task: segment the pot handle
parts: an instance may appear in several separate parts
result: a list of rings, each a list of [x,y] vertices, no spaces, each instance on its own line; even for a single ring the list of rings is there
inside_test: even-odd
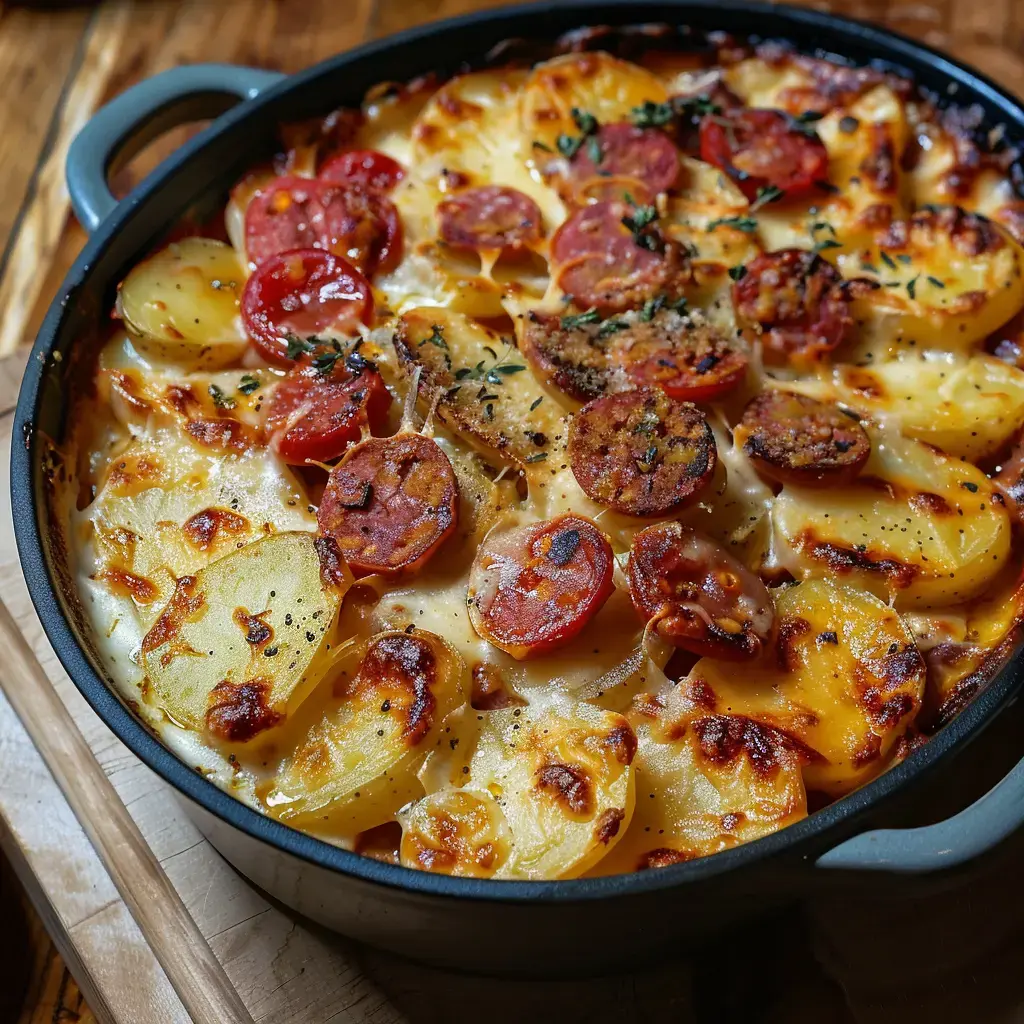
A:
[[[240,101],[247,100],[286,77],[282,73],[242,66],[210,63],[176,67],[142,81],[119,95],[95,113],[75,137],[69,149],[66,165],[66,182],[75,214],[87,231],[93,232],[118,204],[108,185],[109,175],[157,137],[177,125],[220,115]]]
[[[850,839],[819,857],[815,865],[820,868],[856,871],[882,871],[897,874],[925,874],[959,866],[987,852],[1024,825],[1024,758],[1001,781],[971,805],[948,819],[928,826],[906,829],[885,829],[866,832]]]

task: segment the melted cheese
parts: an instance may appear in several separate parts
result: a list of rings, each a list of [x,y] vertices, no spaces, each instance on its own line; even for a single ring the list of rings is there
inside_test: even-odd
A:
[[[399,266],[373,280],[378,319],[361,344],[405,409],[404,426],[433,435],[452,463],[460,490],[458,529],[416,577],[368,577],[331,598],[311,553],[318,471],[295,473],[263,445],[265,410],[281,373],[248,349],[238,316],[247,201],[272,172],[258,168],[234,189],[225,216],[232,247],[191,238],[162,250],[129,272],[118,301],[125,328],[100,351],[93,396],[78,412],[65,507],[75,578],[110,678],[176,754],[252,806],[335,843],[352,846],[360,829],[399,820],[403,864],[475,877],[550,878],[633,870],[706,855],[781,828],[807,814],[807,789],[837,797],[874,776],[896,757],[908,727],[941,721],[975,689],[990,653],[1010,635],[1024,608],[1008,515],[990,480],[971,462],[997,455],[1024,425],[1024,376],[977,350],[984,337],[1024,307],[1024,250],[1001,228],[921,206],[949,202],[1012,226],[1017,197],[995,165],[957,183],[957,140],[877,76],[821,78],[800,60],[749,57],[724,69],[724,84],[752,106],[821,111],[813,126],[828,151],[832,192],[755,208],[718,168],[683,154],[678,189],[658,199],[659,228],[688,253],[683,294],[724,333],[737,330],[731,295],[737,267],[776,247],[816,248],[848,278],[867,278],[880,288],[856,297],[854,335],[817,374],[766,379],[755,344],[747,383],[708,411],[719,461],[710,487],[677,517],[715,539],[750,567],[804,581],[774,591],[780,641],[761,661],[740,668],[704,658],[678,686],[662,672],[673,650],[648,633],[632,606],[624,572],[633,536],[648,523],[596,505],[579,489],[565,450],[572,404],[544,390],[516,349],[509,318],[564,308],[547,266],[547,241],[571,212],[556,188],[566,167],[558,140],[580,136],[582,112],[604,124],[632,120],[635,108],[716,85],[690,58],[641,66],[597,52],[565,54],[527,71],[472,71],[443,84],[375,91],[341,145],[382,150],[407,172],[392,194],[406,238]],[[519,662],[476,636],[466,611],[467,571],[488,531],[568,513],[589,516],[608,537],[616,558],[614,592],[590,623],[564,648]],[[771,489],[732,440],[732,429],[756,387],[781,385],[849,407],[866,419],[874,450],[861,476],[841,487]],[[437,204],[462,188],[496,184],[521,190],[540,206],[544,239],[515,259],[460,252],[438,242]],[[408,739],[418,705],[400,686],[394,699],[413,719],[383,711],[378,689],[353,684],[372,638],[408,636],[432,643],[440,663],[428,725]],[[208,605],[164,644],[143,643],[186,577],[197,579]],[[233,728],[237,709],[224,685],[265,678],[265,728],[252,738]],[[202,446],[188,432],[195,418],[231,421],[247,438],[231,455]],[[263,623],[305,656],[269,664],[259,648]],[[479,713],[470,701],[481,680],[513,705]],[[304,141],[290,154],[291,173],[314,173],[316,147]],[[315,600],[325,624],[307,632],[290,606]],[[260,555],[290,549],[299,561]],[[243,372],[260,384],[239,392]]]

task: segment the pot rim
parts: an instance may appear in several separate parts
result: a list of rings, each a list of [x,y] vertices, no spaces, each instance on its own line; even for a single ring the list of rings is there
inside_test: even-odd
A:
[[[243,120],[256,118],[268,103],[358,59],[383,56],[401,43],[424,43],[464,27],[509,21],[526,28],[544,15],[580,11],[581,24],[601,23],[600,12],[613,6],[603,0],[558,0],[518,7],[503,7],[430,23],[349,50],[290,77],[227,112],[149,175],[90,238],[50,307],[32,349],[20,391],[13,428],[11,470],[12,504],[17,546],[30,595],[47,636],[66,672],[100,718],[137,757],[180,793],[251,838],[325,869],[389,889],[457,900],[525,904],[541,901],[569,903],[651,892],[704,881],[743,867],[761,864],[804,845],[804,861],[827,848],[826,832],[837,831],[837,842],[855,831],[855,823],[910,781],[918,779],[978,735],[1024,680],[1024,652],[1019,649],[971,703],[923,746],[865,786],[780,831],[714,855],[652,871],[581,879],[546,881],[502,881],[451,877],[388,864],[332,845],[259,813],[193,771],[146,729],[108,685],[79,642],[62,604],[41,526],[46,512],[38,435],[33,428],[49,357],[58,340],[66,308],[86,281],[94,263],[143,198],[159,191],[208,141]],[[642,0],[619,1],[618,11],[638,9],[632,24],[644,21],[643,9],[675,10],[675,22],[685,24],[689,12],[714,10],[723,23],[738,15],[771,16],[789,26],[821,30],[820,53],[843,58],[842,45],[853,40],[876,48],[880,62],[899,67],[901,59],[928,64],[952,83],[965,84],[984,97],[987,104],[1024,128],[1024,105],[982,74],[936,50],[894,32],[818,10],[740,0],[670,0],[659,4]],[[785,38],[784,29],[769,38]]]

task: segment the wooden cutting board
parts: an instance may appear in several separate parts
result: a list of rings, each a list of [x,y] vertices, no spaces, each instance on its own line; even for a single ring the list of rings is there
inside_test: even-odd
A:
[[[255,891],[226,865],[192,826],[167,788],[125,749],[94,715],[55,661],[32,611],[14,550],[7,487],[0,489],[0,591],[87,742],[254,1018],[274,1024],[476,1020],[638,1021],[763,1019],[787,1024],[849,1022],[840,989],[816,961],[827,960],[832,974],[842,979],[858,1019],[880,1021],[908,1005],[930,1005],[930,1020],[1021,1020],[1013,995],[1014,964],[1024,960],[1024,939],[1013,929],[1023,887],[1007,881],[978,893],[984,943],[967,930],[955,957],[961,973],[945,984],[920,986],[916,999],[896,984],[901,953],[888,938],[911,944],[911,928],[864,912],[851,945],[846,909],[820,913],[811,928],[797,915],[774,924],[769,944],[753,936],[733,936],[687,963],[595,982],[503,983],[427,970],[356,946],[299,920]],[[366,39],[436,18],[498,4],[491,0],[136,0],[42,10],[0,2],[0,188],[6,200],[0,213],[0,398],[1,475],[7,472],[11,415],[28,342],[85,236],[69,218],[62,170],[69,141],[98,105],[136,81],[175,64],[208,60],[229,61],[293,71]],[[18,719],[0,694],[0,846],[9,858],[98,1020],[120,1024],[175,1024],[189,1018]],[[953,51],[1024,95],[1024,0],[947,0],[933,5],[864,0],[813,5],[873,19]],[[52,1002],[26,1008],[22,1021],[67,1020],[66,983],[52,986]],[[141,156],[121,185],[126,188],[180,140],[178,133]],[[861,946],[885,951],[892,964],[864,963],[854,955]],[[926,925],[918,944],[929,947],[932,925]]]

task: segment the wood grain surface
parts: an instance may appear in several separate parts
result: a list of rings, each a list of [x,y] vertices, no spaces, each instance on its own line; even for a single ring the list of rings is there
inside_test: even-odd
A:
[[[239,879],[202,839],[163,786],[100,724],[56,663],[31,610],[14,554],[8,508],[0,520],[0,587],[67,709],[256,1020],[274,1022],[425,1022],[478,1019],[483,1006],[490,1021],[762,1020],[779,1024],[842,1024],[853,1019],[879,1021],[902,1019],[908,1006],[929,1005],[928,1020],[1021,1021],[1020,1008],[998,994],[1012,988],[1024,946],[1019,913],[1021,889],[976,892],[983,938],[964,938],[956,948],[962,970],[952,988],[939,980],[915,1003],[901,990],[883,1006],[879,993],[896,978],[903,943],[931,943],[929,909],[921,908],[922,928],[881,929],[865,951],[835,922],[848,920],[849,908],[819,908],[810,924],[799,916],[773,923],[770,938],[745,935],[747,953],[713,945],[692,963],[582,986],[570,981],[538,985],[497,983],[433,972],[355,948],[289,916]],[[434,19],[500,4],[495,0],[110,0],[97,4],[15,4],[0,4],[0,277],[0,386],[0,471],[5,474],[10,418],[27,346],[85,235],[70,216],[62,172],[68,144],[98,105],[145,76],[182,63],[216,60],[294,71],[364,40]],[[0,1023],[187,1022],[187,1015],[42,760],[0,694],[0,844],[9,861],[0,864],[0,902],[5,954],[0,960]],[[1024,96],[1024,0],[937,0],[933,3],[835,0],[813,6],[878,22],[950,51]],[[138,157],[118,186],[126,189],[185,137],[179,130]],[[999,977],[987,980],[975,962],[980,955]],[[81,982],[89,1008],[64,961]],[[873,933],[867,918],[858,934]]]

